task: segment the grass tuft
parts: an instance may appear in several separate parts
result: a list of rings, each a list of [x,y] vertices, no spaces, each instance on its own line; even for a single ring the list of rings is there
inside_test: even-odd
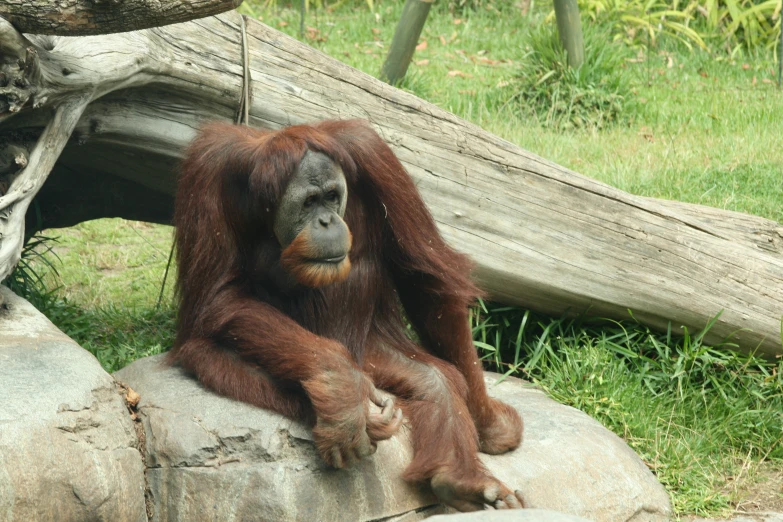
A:
[[[593,24],[585,24],[584,29],[585,60],[582,66],[576,69],[568,67],[566,53],[559,39],[556,26],[542,23],[539,27],[531,29],[525,40],[528,51],[521,61],[521,71],[514,87],[519,91],[513,98],[521,113],[535,116],[543,125],[560,129],[583,128],[603,128],[619,122],[627,122],[632,119],[636,105],[631,94],[631,82],[625,61],[629,56],[629,51],[625,46],[612,44],[610,29]]]
[[[56,294],[60,288],[56,285],[52,288],[45,276],[48,272],[56,279],[60,277],[55,265],[61,262],[53,250],[53,245],[58,240],[54,237],[38,234],[28,239],[21,252],[21,259],[12,272],[1,282],[16,294],[30,302],[39,309]]]

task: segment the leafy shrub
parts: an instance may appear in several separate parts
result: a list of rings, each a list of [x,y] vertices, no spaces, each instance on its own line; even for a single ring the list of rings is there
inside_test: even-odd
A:
[[[610,29],[589,24],[584,27],[585,56],[583,65],[576,69],[568,67],[565,52],[559,40],[556,27],[552,24],[542,24],[537,28],[530,31],[525,47],[529,49],[522,61],[522,68],[516,82],[514,99],[521,110],[527,111],[545,125],[565,129],[577,127],[600,128],[629,119],[635,105],[631,97],[630,81],[625,62],[629,50],[623,45],[612,45]]]
[[[674,37],[690,47],[694,45],[706,49],[708,40],[717,40],[718,44],[736,48],[741,46],[750,49],[758,47],[772,48],[777,41],[780,33],[780,14],[781,4],[779,0],[692,0],[684,2],[680,0],[578,0],[581,15],[591,20],[611,23],[616,33],[621,34],[628,40],[655,45],[658,35],[665,34]]]

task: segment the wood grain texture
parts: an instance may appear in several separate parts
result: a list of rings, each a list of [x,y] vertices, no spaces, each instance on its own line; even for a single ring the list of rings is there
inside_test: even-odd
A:
[[[136,30],[182,22],[218,14],[238,7],[243,0],[4,0],[0,6],[0,15],[13,24],[20,32],[38,34],[71,36],[104,34]]]
[[[633,196],[549,162],[424,101],[355,70],[262,24],[248,21],[253,102],[250,113],[250,125],[269,128],[333,118],[367,118],[408,168],[447,241],[476,260],[476,277],[495,299],[555,314],[586,312],[603,317],[628,318],[630,309],[636,319],[659,328],[700,329],[715,315],[722,314],[706,339],[715,344],[729,336],[744,349],[781,354],[780,320],[783,313],[783,234],[780,224],[736,213]],[[96,175],[114,176],[158,192],[172,193],[177,159],[199,123],[207,119],[234,120],[239,104],[242,80],[239,16],[232,12],[216,17],[127,34],[145,48],[129,88],[116,84],[88,107],[54,171],[86,169]],[[69,39],[70,60],[76,60],[77,50],[102,45],[106,54],[112,50],[104,36]],[[32,124],[33,117],[6,121],[6,129]],[[81,60],[86,69],[92,56],[86,52]]]

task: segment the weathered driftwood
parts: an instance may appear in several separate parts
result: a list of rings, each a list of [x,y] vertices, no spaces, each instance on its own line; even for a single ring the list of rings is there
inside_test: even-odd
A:
[[[707,339],[715,343],[730,335],[742,347],[772,354],[781,353],[780,323],[783,312],[783,228],[776,223],[737,214],[632,196],[543,160],[432,105],[359,72],[259,23],[247,22],[253,97],[250,124],[266,129],[329,118],[366,118],[389,143],[412,174],[447,240],[477,261],[476,277],[494,298],[556,314],[568,311],[623,318],[632,310],[636,319],[659,328],[684,325],[697,330],[722,311]],[[132,33],[98,37],[62,38],[29,37],[40,58],[30,89],[21,89],[20,99],[35,90],[32,100],[8,103],[8,94],[0,88],[0,105],[6,96],[6,109],[0,108],[0,151],[14,145],[17,151],[43,148],[41,129],[51,127],[52,107],[58,106],[58,114],[86,107],[38,199],[43,226],[59,226],[94,217],[121,216],[165,223],[170,211],[176,161],[200,122],[206,119],[234,120],[239,106],[242,78],[240,16],[232,12],[216,17]],[[0,210],[12,219],[0,222],[0,279],[6,275],[18,252],[20,234],[13,196],[46,172],[41,160],[36,166],[31,163],[21,171],[17,162],[7,160],[6,174],[17,171],[8,194],[0,198]],[[8,106],[25,108],[9,119]],[[0,42],[10,38],[0,25]],[[30,210],[28,227],[38,219]]]
[[[0,15],[16,27],[20,32],[50,35],[92,35],[131,31],[181,22],[218,14],[237,7],[243,0],[45,0],[4,0],[0,6]]]

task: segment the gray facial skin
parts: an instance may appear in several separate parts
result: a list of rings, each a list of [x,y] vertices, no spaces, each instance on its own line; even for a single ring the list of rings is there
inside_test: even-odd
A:
[[[309,227],[310,242],[313,260],[320,260],[333,262],[343,258],[347,255],[350,243],[348,229],[342,218],[345,212],[347,201],[347,188],[345,178],[340,167],[326,155],[308,150],[285,191],[277,210],[273,227],[273,231],[283,250],[290,245],[299,233]]]

